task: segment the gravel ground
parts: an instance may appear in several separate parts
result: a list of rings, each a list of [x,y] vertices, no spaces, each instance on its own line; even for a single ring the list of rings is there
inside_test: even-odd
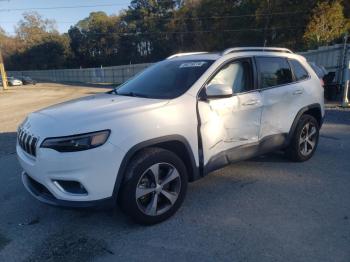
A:
[[[350,111],[334,109],[327,111],[326,121],[321,132],[320,144],[315,155],[310,161],[303,163],[293,163],[288,161],[279,153],[270,154],[251,160],[232,165],[211,174],[205,178],[190,185],[184,205],[173,218],[161,224],[149,227],[145,227],[134,224],[118,210],[80,210],[55,208],[40,203],[32,198],[24,189],[20,180],[20,169],[14,151],[16,127],[27,113],[47,105],[92,93],[105,91],[101,89],[84,88],[42,84],[35,87],[13,89],[5,94],[0,94],[0,261],[193,261],[334,261],[350,262]]]

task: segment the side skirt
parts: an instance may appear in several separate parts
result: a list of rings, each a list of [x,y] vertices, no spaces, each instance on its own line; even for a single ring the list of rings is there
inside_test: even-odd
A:
[[[276,150],[280,149],[284,147],[286,143],[288,134],[275,134],[277,135],[272,135],[264,138],[259,142],[245,145],[226,150],[210,158],[208,162],[204,167],[204,175],[219,169],[227,165],[243,160],[249,159],[253,157],[267,153]]]

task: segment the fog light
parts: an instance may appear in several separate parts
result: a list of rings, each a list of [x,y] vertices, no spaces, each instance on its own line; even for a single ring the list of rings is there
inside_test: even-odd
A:
[[[56,180],[53,181],[53,182],[62,192],[75,195],[87,195],[88,193],[84,186],[79,182],[75,181]]]

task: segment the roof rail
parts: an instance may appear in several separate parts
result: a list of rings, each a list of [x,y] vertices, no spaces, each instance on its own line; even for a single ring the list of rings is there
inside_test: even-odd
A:
[[[278,52],[289,53],[293,53],[290,49],[277,47],[237,47],[235,48],[231,48],[227,49],[222,52],[222,55],[224,55],[237,52],[250,52],[254,51],[269,52]]]
[[[188,52],[186,53],[178,53],[170,56],[166,59],[171,59],[177,57],[186,56],[190,55],[203,54],[208,53],[206,52]]]

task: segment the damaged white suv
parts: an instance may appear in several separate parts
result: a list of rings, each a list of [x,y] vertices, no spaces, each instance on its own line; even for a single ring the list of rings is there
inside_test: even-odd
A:
[[[318,77],[303,57],[282,48],[230,48],[221,53],[196,53],[178,54],[154,65],[111,92],[82,98],[50,107],[31,114],[18,129],[17,155],[24,170],[22,174],[23,183],[29,192],[40,201],[58,206],[85,207],[105,203],[114,204],[118,202],[124,211],[139,223],[152,224],[165,220],[177,211],[184,199],[188,183],[203,177],[212,171],[234,162],[275,150],[284,150],[292,160],[301,162],[310,159],[315,152],[324,115],[323,88]]]

